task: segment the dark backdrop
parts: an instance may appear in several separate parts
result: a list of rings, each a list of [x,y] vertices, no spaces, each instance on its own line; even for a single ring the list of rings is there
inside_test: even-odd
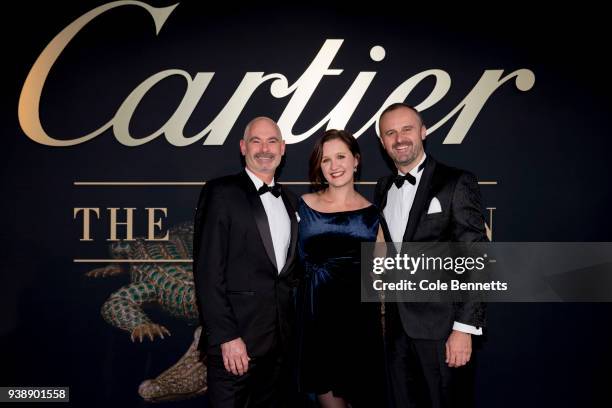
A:
[[[535,73],[534,88],[521,93],[511,80],[499,88],[485,105],[460,145],[442,144],[454,118],[429,136],[428,151],[440,161],[473,171],[481,181],[497,181],[496,185],[481,185],[485,206],[493,207],[494,241],[610,241],[612,223],[610,219],[610,84],[606,58],[608,25],[602,12],[582,3],[573,9],[535,9],[531,3],[515,3],[497,7],[416,7],[380,2],[357,6],[238,6],[184,1],[176,8],[156,37],[151,17],[139,7],[120,7],[94,20],[68,46],[50,72],[41,99],[41,120],[49,134],[68,139],[94,130],[111,118],[130,91],[148,76],[172,67],[190,72],[216,72],[185,130],[190,136],[207,126],[229,99],[246,72],[283,73],[291,83],[298,79],[328,38],[345,40],[330,68],[343,69],[342,75],[324,77],[295,125],[294,134],[309,129],[334,107],[360,71],[378,72],[346,128],[357,131],[400,83],[420,72],[433,68],[445,70],[452,78],[451,89],[441,101],[423,113],[426,123],[434,124],[461,102],[486,69],[503,69],[506,74],[525,67]],[[144,207],[168,207],[167,227],[192,219],[199,186],[76,187],[78,181],[201,181],[240,170],[238,144],[245,124],[256,115],[280,117],[289,99],[270,96],[269,85],[262,85],[251,97],[222,146],[204,146],[201,141],[184,147],[173,146],[162,137],[138,147],[122,146],[109,131],[82,145],[53,148],[33,142],[24,134],[17,119],[17,104],[23,83],[36,58],[55,35],[75,19],[104,2],[95,1],[25,2],[3,6],[2,147],[0,301],[1,385],[70,385],[73,406],[144,406],[135,390],[142,379],[153,377],[178,359],[190,342],[193,326],[152,309],[151,318],[173,330],[172,338],[132,345],[127,334],[104,323],[99,308],[110,294],[128,281],[127,275],[98,281],[82,276],[96,265],[73,263],[73,259],[108,257],[108,207],[137,207],[135,235],[146,234]],[[477,354],[477,402],[479,407],[545,407],[606,406],[612,402],[605,388],[610,382],[611,304],[491,304],[486,334]],[[174,111],[186,88],[180,78],[165,80],[143,99],[131,123],[132,134],[142,137],[158,129]],[[390,171],[383,161],[373,126],[358,138],[364,154],[361,181],[373,181]],[[321,129],[305,141],[289,145],[280,180],[306,181],[308,154]],[[74,207],[101,207],[102,219],[92,224],[93,242],[79,242],[82,224],[73,218]],[[433,80],[425,80],[407,97],[406,102],[417,105],[432,90]],[[386,59],[372,62],[368,51],[377,44],[386,48]],[[371,199],[374,187],[362,184],[360,191]],[[173,404],[177,406],[201,406],[202,399]],[[307,186],[295,186],[296,193],[305,192]],[[157,0],[151,5],[171,5]]]

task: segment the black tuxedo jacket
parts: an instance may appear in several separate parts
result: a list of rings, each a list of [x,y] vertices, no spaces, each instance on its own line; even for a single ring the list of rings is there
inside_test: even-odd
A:
[[[487,242],[479,188],[475,176],[468,172],[441,164],[428,155],[411,210],[402,242]],[[454,321],[478,327],[485,326],[485,311],[484,304],[475,302],[461,303],[444,303],[440,302],[422,303],[407,303],[386,303],[385,311],[386,327],[391,336],[394,330],[403,329],[411,338],[444,340],[450,334]],[[391,187],[397,173],[378,179],[375,191],[375,202],[381,212],[381,225],[387,242],[393,242],[386,223],[398,221],[385,220],[383,212],[386,205],[388,191]],[[435,196],[440,201],[442,213],[426,214],[431,201]]]
[[[201,336],[200,349],[209,354],[220,354],[220,344],[239,337],[243,339],[250,357],[263,356],[278,347],[287,349],[293,318],[293,306],[292,289],[298,284],[295,277],[297,229],[296,209],[297,197],[282,186],[281,195],[291,223],[291,239],[286,263],[282,271],[278,273],[270,229],[265,210],[253,182],[244,171],[238,174],[208,181],[200,195],[194,224],[194,277],[197,301],[205,335]]]

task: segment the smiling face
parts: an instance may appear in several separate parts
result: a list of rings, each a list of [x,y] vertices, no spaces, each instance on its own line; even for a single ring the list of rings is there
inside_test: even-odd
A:
[[[245,158],[246,166],[249,170],[263,179],[272,177],[280,163],[285,151],[285,143],[283,140],[279,129],[275,122],[267,118],[260,118],[252,122],[248,127],[243,138],[240,142],[241,153]]]
[[[323,175],[329,186],[340,187],[353,182],[355,170],[358,166],[359,158],[354,156],[351,152],[348,145],[341,140],[337,139],[333,139],[324,143],[322,147],[321,170]]]
[[[379,122],[381,143],[382,143],[387,153],[393,160],[396,166],[402,173],[406,174],[420,161],[424,154],[423,141],[426,137],[426,129],[419,117],[414,111],[406,107],[400,107],[386,113],[381,117]]]

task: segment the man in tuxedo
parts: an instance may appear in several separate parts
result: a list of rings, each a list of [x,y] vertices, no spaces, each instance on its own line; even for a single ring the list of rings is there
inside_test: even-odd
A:
[[[208,395],[212,407],[276,407],[282,404],[280,392],[288,388],[279,384],[290,377],[284,372],[293,315],[292,288],[296,285],[294,273],[297,232],[296,206],[297,200],[293,194],[275,182],[274,176],[286,149],[280,130],[274,121],[265,117],[257,117],[247,125],[239,147],[247,165],[241,173],[208,181],[201,192],[195,218],[194,245],[194,279],[200,315],[204,329],[199,349],[207,355],[208,373]]]
[[[426,128],[419,112],[405,103],[395,103],[385,108],[379,119],[380,140],[386,152],[394,162],[397,172],[378,180],[375,192],[375,202],[382,212],[382,228],[386,242],[483,242],[487,240],[479,190],[476,179],[471,173],[444,165],[425,153],[423,143],[426,138]],[[484,322],[484,304],[475,302],[455,303],[422,303],[386,303],[385,316],[387,360],[391,399],[395,407],[453,407],[469,405],[470,390],[458,383],[471,383],[467,377],[474,376],[469,366],[472,350],[472,336],[481,335]]]

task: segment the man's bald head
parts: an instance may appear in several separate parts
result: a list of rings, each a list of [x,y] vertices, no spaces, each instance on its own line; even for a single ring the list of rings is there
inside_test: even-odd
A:
[[[243,138],[246,140],[248,136],[250,136],[253,129],[257,127],[260,123],[265,123],[273,126],[276,130],[280,139],[282,139],[281,131],[279,127],[275,121],[268,117],[261,116],[253,119],[246,125]]]

